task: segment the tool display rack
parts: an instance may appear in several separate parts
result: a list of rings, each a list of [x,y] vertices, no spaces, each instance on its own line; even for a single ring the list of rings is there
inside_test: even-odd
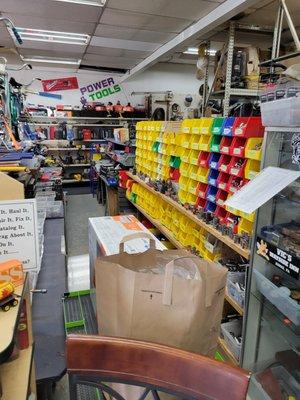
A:
[[[244,349],[242,349],[242,366],[251,369],[255,373],[250,386],[250,396],[252,400],[270,399],[271,395],[264,390],[261,373],[274,376],[278,379],[271,385],[275,388],[278,384],[282,391],[282,399],[286,398],[300,400],[300,394],[300,305],[280,288],[274,284],[274,279],[282,281],[282,285],[300,291],[299,271],[300,263],[299,251],[293,250],[289,244],[291,240],[282,234],[281,228],[293,225],[300,227],[300,207],[299,194],[300,180],[298,179],[260,208],[257,213],[255,230],[248,284],[248,303],[244,328]],[[262,168],[272,166],[299,171],[300,167],[293,155],[298,154],[297,149],[293,144],[300,136],[300,128],[284,128],[266,128]],[[274,262],[270,253],[271,252],[283,257]]]

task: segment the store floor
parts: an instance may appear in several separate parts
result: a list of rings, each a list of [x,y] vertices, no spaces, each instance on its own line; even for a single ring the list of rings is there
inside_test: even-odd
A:
[[[84,254],[88,254],[88,218],[104,216],[105,214],[105,208],[97,203],[97,199],[90,194],[79,194],[77,195],[69,195],[67,198],[66,227],[66,236],[68,252],[68,256],[75,256]]]
[[[105,208],[97,203],[96,198],[89,194],[71,194],[67,196],[66,220],[66,237],[68,249],[68,256],[75,256],[89,253],[88,244],[88,218],[104,216]],[[54,395],[54,400],[69,400],[69,392],[67,375],[57,383]]]

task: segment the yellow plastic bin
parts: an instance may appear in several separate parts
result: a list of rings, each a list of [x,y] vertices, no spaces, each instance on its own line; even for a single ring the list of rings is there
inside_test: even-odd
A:
[[[188,184],[188,189],[189,193],[191,193],[195,195],[197,195],[197,193],[199,182],[192,179],[191,178]]]
[[[245,178],[250,180],[254,179],[256,175],[260,172],[260,161],[251,159],[248,159],[245,169]]]
[[[215,118],[209,117],[204,117],[206,118],[202,118],[202,122],[200,132],[200,134],[209,135],[211,134],[211,129],[214,119]]]
[[[191,150],[189,149],[185,149],[182,155],[181,156],[181,160],[186,163],[189,163],[189,161]]]
[[[191,133],[194,134],[199,135],[202,127],[203,118],[199,118],[201,119],[195,119],[193,120],[193,124],[191,129]]]
[[[198,180],[203,183],[207,183],[208,182],[208,178],[210,170],[208,168],[200,167],[199,166],[198,176]]]
[[[238,234],[240,235],[244,233],[251,235],[253,231],[253,222],[252,222],[248,220],[249,219],[241,218],[239,223],[238,226]]]
[[[191,149],[198,150],[199,147],[200,135],[194,134],[191,137]]]
[[[180,176],[179,181],[179,189],[182,190],[187,191],[188,189],[189,182],[189,178],[184,176]]]
[[[197,201],[197,196],[192,194],[193,193],[188,193],[187,198],[187,203],[192,204],[190,205],[195,205]]]
[[[189,163],[193,165],[198,165],[199,151],[200,150],[191,150],[189,157]]]
[[[210,150],[210,144],[212,140],[212,136],[210,135],[206,135],[202,134],[200,137],[200,139],[198,149],[202,151],[206,151],[209,152]]]
[[[190,173],[190,167],[191,167],[189,163],[185,162],[182,161],[180,165],[180,168],[179,168],[181,176],[183,176],[188,177]]]
[[[248,138],[245,149],[245,156],[246,158],[260,161],[261,160],[262,152],[262,148],[263,138]]]

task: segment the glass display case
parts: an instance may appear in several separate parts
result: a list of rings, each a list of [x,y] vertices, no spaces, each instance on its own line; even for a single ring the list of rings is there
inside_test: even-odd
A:
[[[244,341],[244,347],[242,353],[242,367],[253,370],[249,393],[250,400],[300,400],[300,245],[300,178],[275,196],[258,210],[256,220],[255,234],[248,283],[247,309],[243,335]],[[262,168],[269,166],[276,166],[287,169],[300,171],[300,128],[267,128],[264,143]]]

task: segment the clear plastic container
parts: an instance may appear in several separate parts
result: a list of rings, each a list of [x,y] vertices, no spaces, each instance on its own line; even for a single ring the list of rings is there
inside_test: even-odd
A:
[[[229,349],[239,362],[242,344],[237,343],[233,336],[232,336],[230,332],[231,332],[237,337],[242,335],[242,320],[234,320],[229,322],[221,324],[221,332],[226,343]]]
[[[289,398],[293,399],[300,400],[300,383],[296,381],[296,379],[281,365],[277,365],[270,368],[273,375],[277,380],[280,387],[284,389],[285,392],[289,393],[290,397]],[[254,387],[251,387],[251,398],[258,400],[273,400],[265,391],[259,381],[258,378],[259,373],[258,373],[254,375],[253,374],[251,379],[251,383]]]
[[[283,295],[277,286],[271,282],[268,278],[261,274],[258,270],[254,269],[253,272],[255,277],[258,290],[275,306],[289,319],[296,325],[300,327],[300,305],[296,301],[289,297]],[[293,284],[286,281],[287,286],[293,287]]]
[[[276,100],[269,102],[261,103],[262,124],[267,127],[271,126],[275,127],[284,126],[300,126],[300,96],[298,97],[293,97]]]
[[[229,296],[233,298],[241,307],[244,307],[245,295],[245,291],[240,290],[236,284],[237,283],[239,283],[245,285],[245,273],[243,272],[229,272],[227,278],[227,289]]]

